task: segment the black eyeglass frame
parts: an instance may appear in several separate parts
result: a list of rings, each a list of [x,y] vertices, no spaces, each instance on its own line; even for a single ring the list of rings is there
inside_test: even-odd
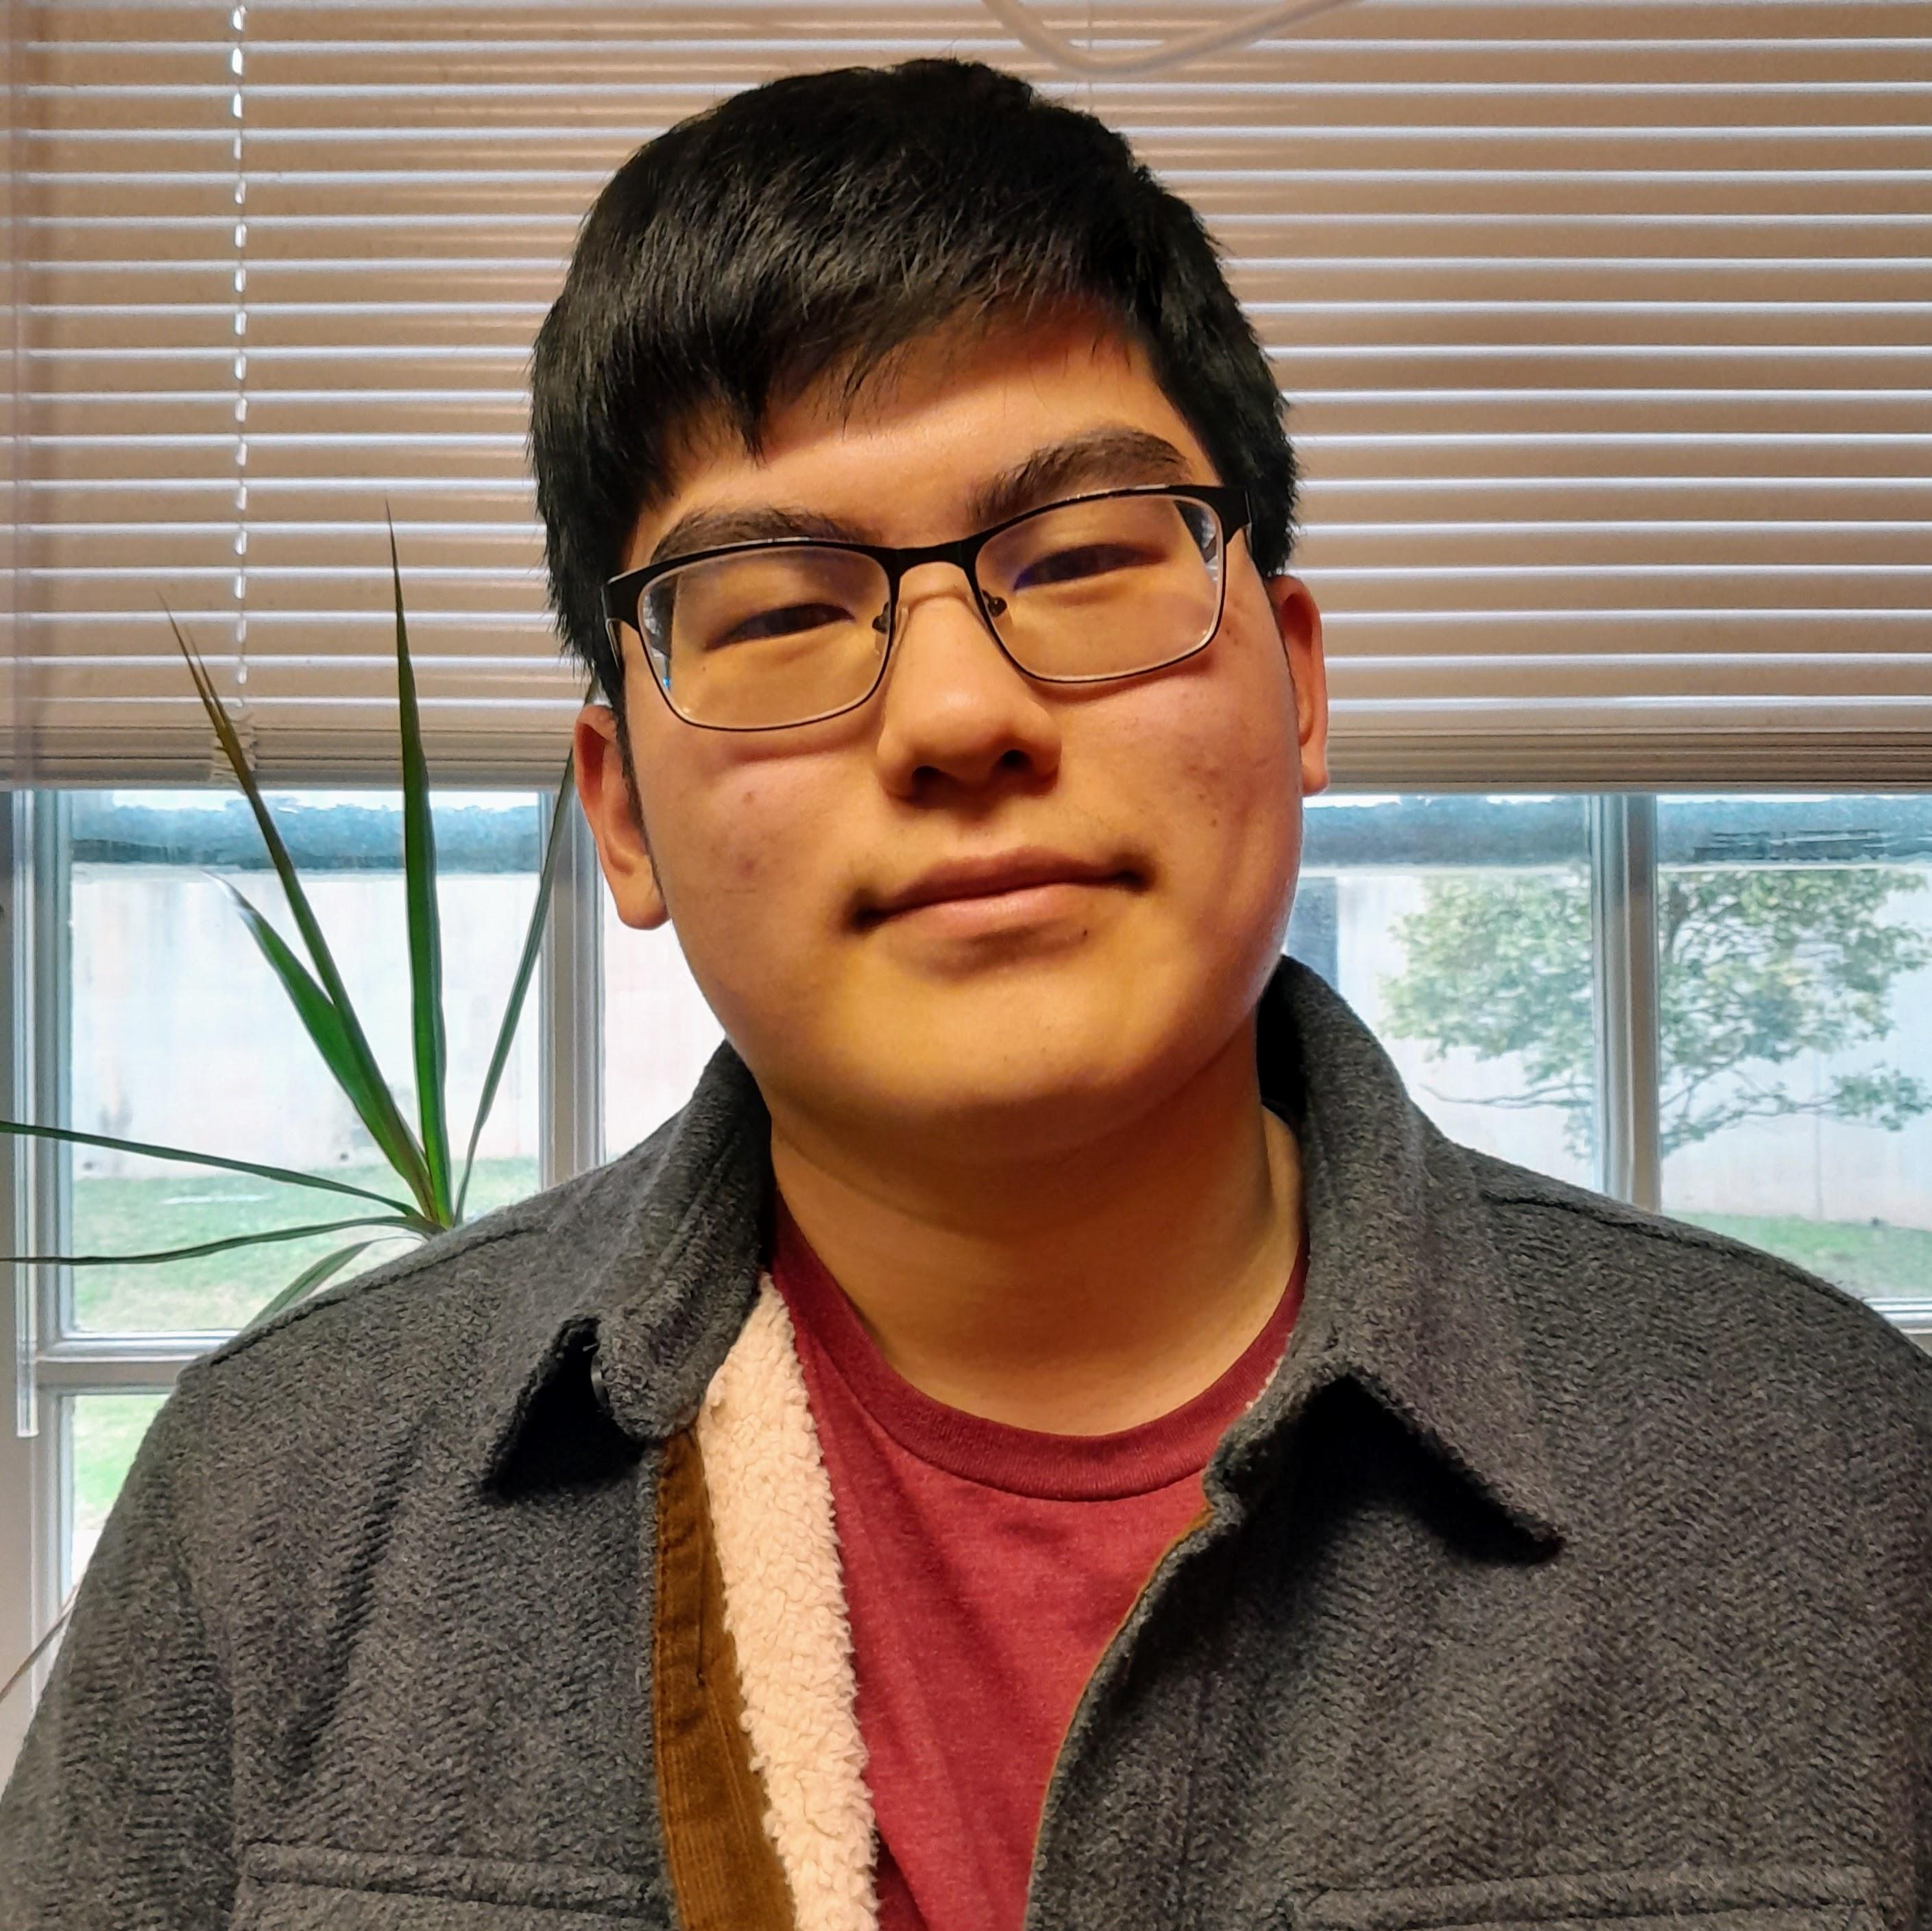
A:
[[[1200,652],[1217,635],[1226,602],[1228,547],[1234,535],[1248,535],[1253,516],[1247,490],[1238,484],[1180,483],[1130,486],[1090,493],[1035,506],[964,538],[924,546],[897,547],[806,535],[749,540],[668,557],[608,580],[602,589],[606,628],[621,680],[622,657],[620,628],[626,625],[636,632],[652,682],[673,716],[691,727],[737,733],[795,728],[844,715],[868,702],[881,684],[898,634],[898,593],[903,575],[915,567],[932,562],[955,563],[965,576],[982,620],[1001,652],[1021,674],[1036,682],[1077,685],[1118,682],[1168,668]],[[830,709],[777,724],[724,724],[692,719],[676,707],[648,643],[640,619],[642,595],[651,583],[678,570],[717,558],[751,551],[795,547],[830,550],[865,556],[881,566],[886,576],[886,641],[873,682],[860,696]],[[989,541],[1020,524],[1082,502],[1148,496],[1169,496],[1199,502],[1215,514],[1220,532],[1220,559],[1214,619],[1200,641],[1172,658],[1132,671],[1069,676],[1044,676],[1018,662],[1000,634],[975,570],[980,552]]]

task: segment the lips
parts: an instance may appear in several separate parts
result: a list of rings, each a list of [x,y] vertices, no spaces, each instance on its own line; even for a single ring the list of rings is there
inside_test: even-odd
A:
[[[1042,848],[1028,848],[976,859],[956,861],[933,868],[898,890],[861,899],[857,921],[862,928],[873,926],[897,915],[934,904],[994,896],[1054,883],[1137,885],[1138,875],[1118,862],[1095,862]]]

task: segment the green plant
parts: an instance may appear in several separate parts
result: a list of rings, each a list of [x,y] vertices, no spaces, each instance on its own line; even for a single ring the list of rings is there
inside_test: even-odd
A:
[[[441,933],[429,781],[404,613],[400,568],[393,529],[390,531],[401,754],[404,886],[411,979],[412,1060],[418,1119],[406,1120],[357,1017],[324,935],[236,732],[198,655],[170,613],[168,620],[224,753],[251,808],[307,959],[232,883],[220,880],[317,1051],[401,1185],[398,1194],[378,1191],[332,1178],[210,1153],[13,1120],[0,1120],[0,1132],[226,1170],[357,1200],[362,1206],[353,1215],[140,1254],[10,1255],[13,1263],[84,1267],[166,1262],[332,1232],[358,1235],[302,1270],[252,1315],[243,1332],[321,1288],[382,1237],[429,1237],[460,1223],[479,1138],[496,1099],[539,950],[572,787],[572,760],[566,758],[554,799],[532,911],[459,1171],[453,1162],[447,1104]],[[3,1699],[65,1624],[71,1596],[40,1642],[0,1689]]]

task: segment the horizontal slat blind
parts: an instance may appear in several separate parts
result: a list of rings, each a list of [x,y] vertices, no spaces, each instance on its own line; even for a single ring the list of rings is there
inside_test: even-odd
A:
[[[190,629],[278,781],[392,772],[394,694],[385,510],[394,515],[435,769],[447,778],[532,778],[554,771],[580,686],[544,619],[524,451],[526,355],[584,210],[610,170],[640,141],[724,93],[795,69],[948,50],[998,61],[1103,114],[1209,219],[1276,363],[1307,476],[1300,563],[1328,613],[1340,775],[1375,785],[1932,782],[1932,24],[1923,0],[1360,0],[1291,32],[1161,73],[1085,82],[1053,70],[970,0],[824,0],[824,4],[298,4],[108,5],[18,6],[15,217],[18,400],[15,773],[44,781],[205,778],[212,745],[160,612],[164,601]],[[1141,46],[1227,16],[1238,0],[1093,0],[1096,49]],[[1081,36],[1090,10],[1079,0],[1039,15]]]

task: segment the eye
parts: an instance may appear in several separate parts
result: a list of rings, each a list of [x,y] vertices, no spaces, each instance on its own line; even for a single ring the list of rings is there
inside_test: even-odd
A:
[[[1053,551],[1029,564],[1018,576],[1012,587],[1016,591],[1094,576],[1115,569],[1132,567],[1141,559],[1139,553],[1129,545],[1117,543],[1090,543]]]
[[[840,607],[825,604],[798,604],[761,612],[742,620],[710,641],[710,648],[716,649],[742,642],[751,642],[791,635],[818,628],[850,622],[849,613]]]

